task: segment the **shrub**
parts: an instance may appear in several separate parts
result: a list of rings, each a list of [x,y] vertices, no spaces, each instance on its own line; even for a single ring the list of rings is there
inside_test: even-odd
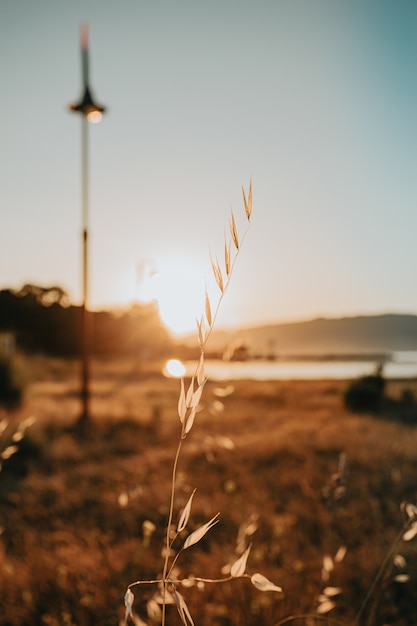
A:
[[[381,406],[384,395],[385,385],[385,380],[382,374],[382,367],[379,366],[375,374],[361,377],[351,382],[346,390],[344,398],[346,407],[352,411],[365,412],[373,412],[378,410]]]
[[[407,387],[402,390],[401,395],[401,402],[406,405],[411,405],[415,404],[416,400],[415,394],[412,388]]]

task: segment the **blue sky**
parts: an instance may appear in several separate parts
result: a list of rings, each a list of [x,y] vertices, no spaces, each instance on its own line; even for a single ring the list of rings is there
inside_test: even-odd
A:
[[[65,287],[74,303],[81,298],[81,260],[80,119],[67,111],[67,105],[81,96],[80,23],[89,23],[91,86],[96,99],[109,107],[101,124],[90,127],[90,201],[91,307],[121,305],[135,298],[158,297],[164,319],[179,330],[193,326],[195,315],[203,311],[205,285],[210,276],[209,252],[220,255],[231,207],[242,222],[241,186],[253,179],[254,203],[252,223],[218,322],[222,324],[244,324],[316,317],[393,312],[417,313],[417,209],[417,3],[405,0],[289,0],[227,1],[110,0],[58,1],[2,0],[0,27],[0,73],[3,86],[0,125],[0,287],[19,288],[24,282]],[[156,271],[157,278],[146,286],[145,275]]]

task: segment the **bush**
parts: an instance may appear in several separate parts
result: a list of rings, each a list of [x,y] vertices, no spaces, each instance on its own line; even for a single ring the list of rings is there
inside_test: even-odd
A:
[[[384,395],[385,383],[385,379],[383,378],[381,368],[379,368],[375,374],[362,377],[353,381],[346,390],[344,399],[346,407],[352,411],[365,412],[373,412],[378,410],[381,406]]]

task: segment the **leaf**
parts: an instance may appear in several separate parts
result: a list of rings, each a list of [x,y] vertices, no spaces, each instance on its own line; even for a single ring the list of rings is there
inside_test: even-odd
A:
[[[250,182],[248,198],[248,220],[250,219],[252,211],[252,179]]]
[[[133,592],[128,588],[125,594],[124,598],[125,608],[126,606],[125,615],[125,622],[126,624],[129,616],[133,619],[132,606],[133,606],[134,596]]]
[[[206,380],[203,380],[202,384],[198,386],[196,390],[193,393],[190,399],[189,407],[193,408],[197,408],[200,402],[201,398],[204,388]]]
[[[338,563],[342,562],[346,555],[347,551],[347,547],[345,546],[340,546],[334,558],[334,562],[337,563]]]
[[[239,558],[234,563],[231,568],[230,573],[232,577],[240,577],[245,573],[247,561],[251,547],[251,545],[249,545]]]
[[[230,230],[234,244],[236,249],[239,250],[239,243],[236,225],[234,217],[233,212],[231,212],[230,225]]]
[[[334,568],[334,564],[332,558],[328,555],[324,555],[323,560],[323,569],[326,573],[330,573]]]
[[[220,266],[217,260],[216,258],[217,264],[215,268],[215,273],[214,271],[216,281],[220,291],[223,293],[224,291],[224,286],[222,274]]]
[[[188,434],[190,431],[192,427],[195,420],[195,418],[197,407],[193,407],[190,412],[186,420],[185,426],[184,429],[184,435]]]
[[[417,519],[417,507],[414,505],[410,503],[406,503],[405,505],[405,509],[406,513],[410,519],[415,520],[413,519]]]
[[[327,600],[318,605],[317,612],[317,613],[321,615],[325,614],[331,611],[336,605],[336,603],[330,600]]]
[[[324,596],[328,597],[326,598],[332,597],[336,595],[338,595],[342,593],[342,588],[338,587],[327,586],[323,591]]]
[[[399,554],[396,554],[393,560],[396,567],[401,568],[405,568],[407,564],[406,560],[403,555]]]
[[[26,418],[25,418],[22,423],[21,425],[24,430],[25,430],[31,426],[36,422],[36,417],[34,416],[30,416]]]
[[[252,583],[255,588],[261,591],[271,591],[282,592],[282,588],[276,585],[260,573],[256,573],[252,575],[251,580]]]
[[[10,445],[6,447],[1,454],[1,458],[5,460],[9,458],[18,451],[18,447],[14,445]]]
[[[405,541],[409,541],[413,539],[417,534],[417,521],[416,521],[411,524],[411,525],[409,529],[404,533],[402,539]]]
[[[205,333],[204,320],[202,316],[200,320],[196,319],[197,326],[198,332],[198,338],[200,347],[203,348],[205,339]]]
[[[407,574],[399,574],[394,577],[394,581],[401,583],[405,583],[409,581],[410,580],[410,576]]]
[[[185,626],[194,626],[194,623],[188,608],[185,601],[183,597],[179,592],[175,590],[174,595],[177,607],[180,617],[182,621]]]
[[[185,419],[184,435],[188,434],[192,427],[195,419],[196,414],[201,398],[201,397],[206,381],[205,379],[202,384],[194,391],[192,391],[192,395],[187,394],[187,408],[191,409],[189,415]],[[194,377],[193,380],[194,383]]]
[[[200,356],[199,362],[196,371],[196,376],[198,385],[202,385],[205,380],[206,380],[204,374],[204,353],[202,352]]]
[[[242,186],[242,189],[244,203],[246,215],[248,220],[250,220],[252,209],[252,181],[250,181],[249,191],[248,195],[248,199],[246,199],[245,191],[244,190]]]
[[[205,524],[196,530],[188,536],[183,545],[183,549],[186,549],[200,541],[205,535],[214,525],[218,523],[220,513],[218,513]]]
[[[213,272],[216,282],[222,294],[224,290],[224,286],[221,268],[217,258],[216,257],[216,261],[214,261],[210,253],[210,259]]]
[[[182,531],[186,526],[188,522],[190,514],[192,502],[196,489],[194,489],[191,495],[188,500],[186,505],[183,510],[178,523],[177,531],[178,533]]]
[[[178,405],[178,412],[181,423],[184,423],[185,418],[187,410],[186,401],[185,395],[184,380],[185,379],[181,378],[181,385],[179,398]]]
[[[231,267],[231,260],[230,243],[230,241],[228,245],[225,240],[224,248],[224,252],[225,264],[226,275],[228,276],[230,275]]]
[[[212,324],[212,318],[210,302],[207,290],[206,289],[205,296],[205,312],[207,321],[210,327]]]
[[[190,382],[189,388],[188,388],[186,396],[186,407],[189,408],[192,406],[192,399],[194,392],[194,376],[193,376]]]
[[[243,187],[242,186],[242,191],[244,204],[246,215],[248,220],[250,220],[252,209],[252,182],[251,180],[249,188],[248,199],[246,199],[246,195]]]

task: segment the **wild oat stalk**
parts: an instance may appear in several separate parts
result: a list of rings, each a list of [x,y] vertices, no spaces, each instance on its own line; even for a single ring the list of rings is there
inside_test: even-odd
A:
[[[402,528],[392,543],[365,597],[353,623],[353,626],[360,626],[362,617],[365,610],[369,603],[372,599],[376,589],[380,582],[384,574],[391,563],[398,546],[402,542],[409,542],[417,536],[417,506],[410,503],[403,503],[402,508],[406,515],[406,520]],[[395,580],[398,582],[408,582],[408,575],[398,575]]]
[[[248,194],[242,189],[244,207],[247,220],[247,227],[242,238],[239,238],[235,217],[232,210],[229,222],[229,233],[224,242],[224,258],[222,264],[210,255],[211,265],[215,281],[220,292],[216,303],[213,307],[206,287],[205,298],[205,313],[197,322],[198,340],[200,348],[200,357],[194,373],[187,387],[183,378],[180,382],[180,390],[178,402],[178,413],[181,427],[179,440],[172,467],[170,504],[165,539],[164,559],[161,578],[153,580],[140,580],[130,584],[125,595],[125,623],[130,616],[136,625],[143,626],[144,622],[133,612],[134,595],[132,591],[133,587],[145,584],[153,584],[157,586],[157,590],[153,597],[152,604],[153,612],[160,610],[160,625],[165,626],[167,604],[176,604],[182,623],[186,626],[195,626],[184,598],[178,590],[179,586],[190,586],[196,583],[222,583],[239,578],[248,578],[258,590],[282,592],[282,589],[257,572],[251,576],[246,573],[246,566],[250,551],[250,546],[246,547],[240,556],[231,567],[229,576],[217,579],[210,579],[198,577],[178,579],[175,574],[175,567],[183,551],[197,544],[219,521],[220,513],[216,513],[211,519],[188,535],[180,549],[173,553],[173,545],[181,532],[186,529],[190,517],[195,490],[193,491],[180,515],[174,532],[172,532],[175,511],[174,507],[178,465],[183,443],[192,428],[207,379],[204,372],[204,361],[206,345],[214,327],[220,307],[229,286],[236,261],[249,228],[252,209],[252,183],[250,183]]]

